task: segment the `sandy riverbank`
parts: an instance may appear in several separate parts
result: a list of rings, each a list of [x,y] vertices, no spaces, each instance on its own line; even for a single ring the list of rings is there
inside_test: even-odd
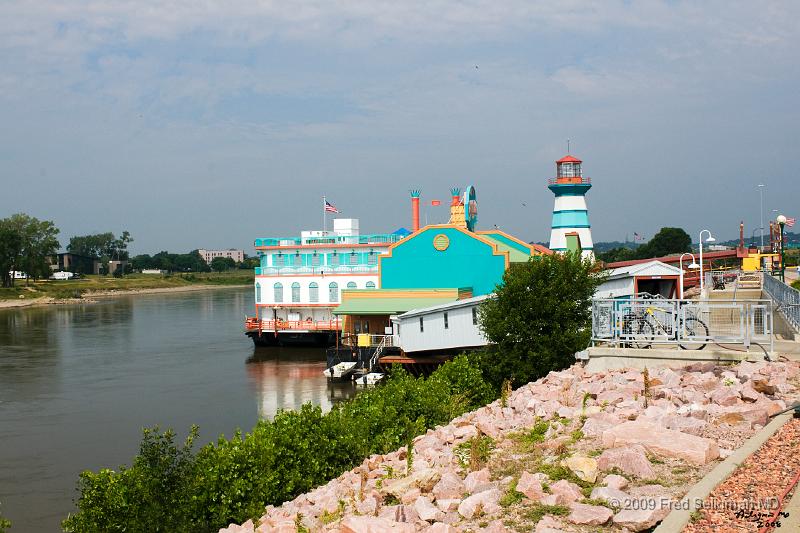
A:
[[[119,296],[165,293],[172,293],[196,291],[250,287],[250,284],[242,285],[197,284],[188,286],[132,289],[119,289],[95,291],[86,291],[81,298],[56,298],[44,296],[37,298],[30,298],[10,300],[0,300],[0,309],[21,308],[26,307],[50,305],[89,304],[97,302],[96,298],[105,298]]]

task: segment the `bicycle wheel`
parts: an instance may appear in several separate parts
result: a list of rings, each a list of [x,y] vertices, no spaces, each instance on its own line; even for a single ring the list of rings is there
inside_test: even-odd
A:
[[[638,349],[645,349],[650,347],[654,338],[654,328],[648,321],[641,319],[631,323],[626,333],[630,340],[625,346]]]
[[[684,324],[684,334],[689,337],[700,338],[706,341],[709,337],[709,331],[707,325],[700,319],[690,317],[685,319]],[[701,350],[708,344],[705,343],[701,344],[680,344],[680,347],[685,350]]]

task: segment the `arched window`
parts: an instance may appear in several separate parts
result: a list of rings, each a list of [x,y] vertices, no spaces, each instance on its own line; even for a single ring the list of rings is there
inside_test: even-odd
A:
[[[293,303],[299,303],[300,301],[300,285],[298,282],[294,282],[291,286],[291,299]]]
[[[357,288],[357,284],[354,282],[352,281],[347,283],[347,289],[355,289]]]
[[[261,297],[261,287],[260,283],[257,282],[255,285],[255,297],[256,303],[260,303]]]
[[[335,282],[331,282],[329,285],[329,302],[335,303],[339,301],[338,292],[338,284]]]
[[[274,284],[274,302],[279,303],[283,302],[283,285],[279,282],[278,282]]]
[[[319,302],[319,288],[317,282],[313,282],[309,284],[309,298],[311,303],[315,303]]]
[[[370,281],[366,283],[366,288],[369,289],[375,289],[376,287],[375,283],[372,281]]]

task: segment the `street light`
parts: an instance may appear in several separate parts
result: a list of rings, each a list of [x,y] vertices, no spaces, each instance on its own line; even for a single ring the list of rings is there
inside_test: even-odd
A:
[[[763,189],[765,186],[763,183],[758,185],[760,196],[760,229],[761,227],[760,236],[760,248],[759,252],[762,252],[764,244],[763,241],[763,230],[764,226],[763,213]]]
[[[703,262],[703,240],[702,236],[704,232],[708,232],[708,236],[705,242],[715,242],[715,238],[711,234],[710,230],[705,229],[700,231],[699,236],[699,246],[700,268],[700,281],[701,299],[703,296],[704,285]]]
[[[680,299],[682,300],[684,297],[684,271],[682,265],[682,261],[684,257],[688,255],[692,257],[692,263],[686,268],[693,269],[697,269],[701,267],[696,263],[694,254],[688,252],[682,254],[679,259],[679,264],[681,272],[680,275]]]
[[[779,225],[780,229],[780,273],[781,281],[785,283],[785,273],[784,250],[784,227],[788,219],[783,215],[779,215],[776,219],[776,221]]]

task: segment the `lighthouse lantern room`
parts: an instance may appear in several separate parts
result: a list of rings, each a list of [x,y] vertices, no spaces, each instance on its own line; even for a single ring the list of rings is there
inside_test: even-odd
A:
[[[554,251],[571,251],[580,250],[585,258],[593,256],[593,244],[585,199],[585,195],[591,187],[591,179],[582,175],[582,161],[569,154],[556,162],[556,177],[549,180],[549,188],[555,195],[555,201],[551,226],[550,249]]]

